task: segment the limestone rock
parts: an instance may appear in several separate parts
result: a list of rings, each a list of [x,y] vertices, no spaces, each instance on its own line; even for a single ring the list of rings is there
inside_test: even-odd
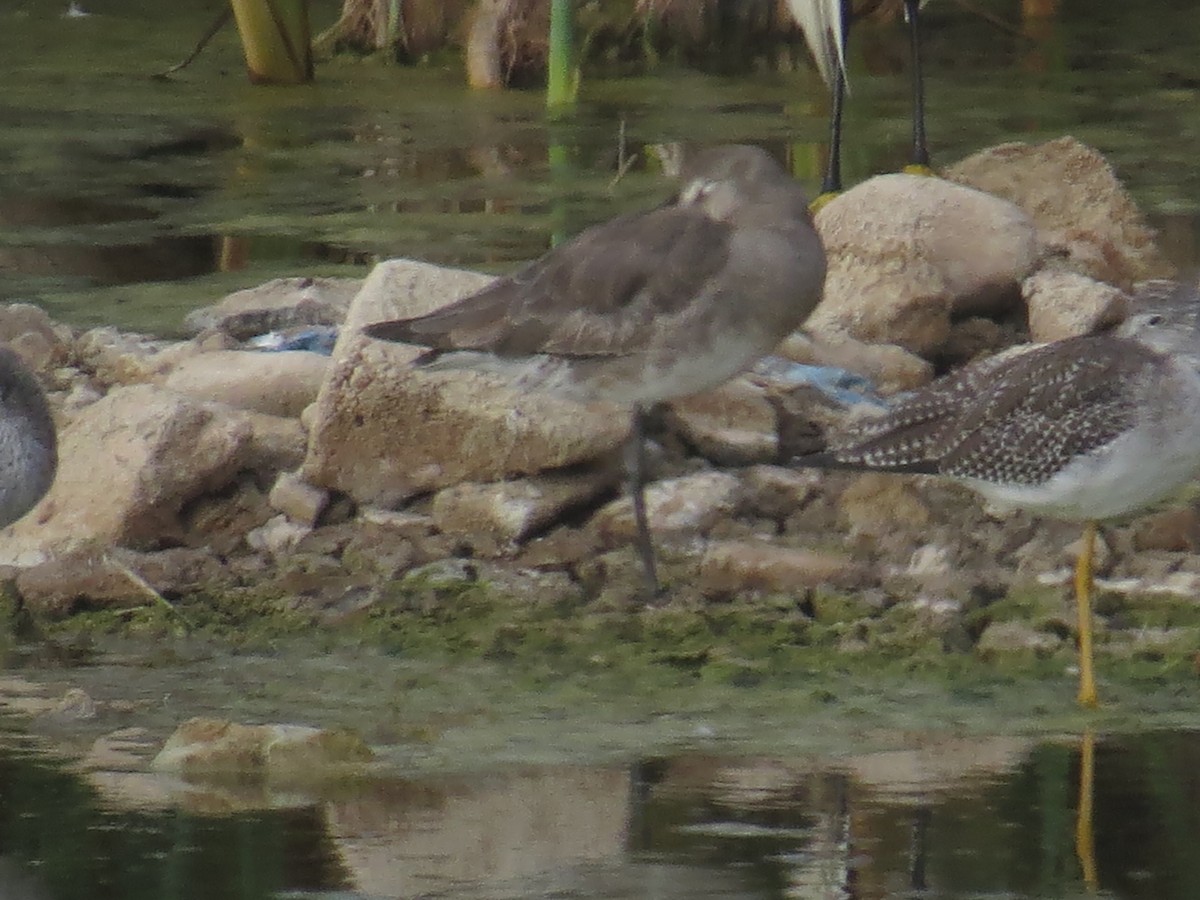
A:
[[[186,359],[167,376],[164,386],[190,397],[224,403],[234,407],[285,417],[297,417],[315,398],[329,366],[329,359],[318,354],[300,351],[264,353],[232,350],[196,354]]]
[[[554,469],[599,457],[619,445],[629,428],[629,416],[607,407],[590,408],[537,392],[519,392],[491,375],[470,371],[426,372],[407,365],[421,352],[417,348],[368,340],[357,331],[362,325],[390,317],[417,315],[439,307],[490,282],[487,276],[398,259],[376,266],[352,306],[334,352],[332,367],[312,412],[310,442],[301,474],[311,485],[344,492],[360,503],[393,506],[409,496],[466,481],[492,481]]]
[[[936,350],[948,334],[952,316],[1007,309],[1017,304],[1019,282],[1034,268],[1040,254],[1036,230],[1030,217],[1007,201],[939,179],[899,174],[874,177],[830,201],[815,219],[829,260],[824,299],[806,323],[806,330],[823,338],[846,335],[871,343],[893,343],[920,355]]]
[[[721,472],[703,472],[665,480],[648,486],[646,493],[646,509],[648,525],[653,533],[691,537],[704,534],[721,519],[733,513],[739,501],[740,483],[735,476]],[[591,520],[599,535],[611,543],[628,541],[636,531],[630,497],[623,497],[602,508]]]
[[[871,580],[870,571],[856,563],[846,554],[816,551],[757,542],[728,540],[709,543],[701,563],[701,589],[707,591],[732,592],[743,590],[781,592],[830,585],[845,589],[860,588]]]
[[[1170,274],[1172,268],[1154,242],[1154,233],[1109,164],[1096,150],[1068,136],[1037,145],[1015,142],[989,148],[963,160],[942,172],[946,178],[1009,200],[1025,210],[1035,221],[1045,243],[1064,254],[1072,270],[1127,289],[1136,281]]]
[[[352,300],[362,283],[360,279],[336,278],[293,277],[272,279],[260,285],[230,294],[217,304],[193,311],[184,318],[184,326],[192,335],[214,328],[240,340],[271,331],[299,325],[335,325],[341,323]]]
[[[161,376],[162,370],[157,354],[168,346],[167,342],[140,335],[122,332],[115,328],[105,326],[92,329],[82,334],[75,343],[75,353],[83,367],[92,371],[102,383],[110,385],[126,385],[150,382]]]
[[[64,364],[70,356],[70,331],[64,326],[56,326],[44,309],[24,302],[0,306],[0,341],[11,346],[34,371],[43,372]]]
[[[1137,551],[1154,550],[1196,552],[1200,547],[1200,513],[1193,506],[1185,506],[1155,512],[1141,518],[1133,528],[1133,546]]]
[[[930,510],[908,479],[887,474],[870,473],[858,477],[842,495],[839,503],[840,517],[855,534],[882,535],[900,528],[919,529],[930,521]]]
[[[773,465],[758,465],[746,469],[742,474],[744,505],[756,515],[781,521],[786,519],[806,504],[819,490],[822,476],[819,470],[799,470]]]
[[[1128,298],[1120,289],[1077,273],[1045,268],[1026,279],[1022,286],[1027,308],[1030,336],[1034,342],[1048,342],[1093,333],[1107,326],[1116,324],[1124,319],[1128,311]]]
[[[317,779],[359,771],[374,758],[372,751],[358,735],[346,730],[321,729],[293,724],[245,725],[217,719],[194,718],[179,726],[150,764],[152,769],[192,778],[244,776],[291,781]]]
[[[812,335],[794,333],[776,350],[781,356],[806,365],[833,366],[866,376],[880,393],[887,395],[920,387],[932,380],[934,372],[932,364],[896,344],[865,343],[843,334]]]
[[[233,420],[243,423],[250,433],[244,466],[260,475],[273,477],[278,472],[295,470],[300,466],[305,456],[307,444],[307,432],[300,422],[294,419],[247,411],[226,409],[226,414]]]
[[[66,617],[81,607],[100,609],[139,607],[158,602],[150,590],[166,597],[177,597],[198,589],[227,583],[229,575],[219,561],[203,551],[179,547],[145,554],[116,547],[108,551],[85,548],[60,555],[19,572],[16,579],[17,589],[28,609],[36,616],[53,619]]]
[[[284,514],[292,521],[310,527],[314,526],[329,501],[328,493],[308,484],[294,472],[282,472],[271,489],[268,500],[271,506]]]
[[[0,559],[28,564],[40,561],[50,551],[64,551],[92,543],[151,548],[180,539],[182,530],[178,514],[191,499],[231,484],[246,462],[251,432],[246,422],[214,404],[204,404],[147,384],[116,389],[99,401],[81,410],[60,436],[60,468],[49,493],[29,515],[0,533]]]
[[[309,526],[289,520],[286,515],[278,515],[246,534],[246,543],[251,549],[264,551],[274,556],[279,556],[293,549],[300,541],[311,533],[313,529]]]
[[[773,460],[777,452],[776,415],[762,388],[743,377],[734,380],[713,390],[672,401],[669,406],[669,421],[676,431],[701,455],[718,465],[742,465]]]
[[[216,554],[227,556],[246,550],[245,538],[249,532],[267,522],[274,513],[254,478],[244,473],[223,490],[201,495],[187,504],[179,518],[184,531],[184,540],[188,546],[201,546]]]
[[[503,542],[519,541],[552,523],[567,510],[585,503],[613,486],[615,472],[610,468],[576,474],[546,475],[489,484],[465,483],[442,489],[433,497],[432,514],[437,527],[444,533],[470,535],[486,535]]]
[[[1023,653],[1030,652],[1041,654],[1052,651],[1059,645],[1059,640],[1051,634],[1038,630],[1023,622],[1011,621],[1007,622],[994,622],[986,626],[977,643],[977,651],[986,656],[1007,653]]]

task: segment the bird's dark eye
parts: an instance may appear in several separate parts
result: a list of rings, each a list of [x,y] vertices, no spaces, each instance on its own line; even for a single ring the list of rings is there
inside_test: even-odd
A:
[[[1165,321],[1165,317],[1160,314],[1152,314],[1146,317],[1146,324],[1152,326],[1157,326],[1163,324]]]

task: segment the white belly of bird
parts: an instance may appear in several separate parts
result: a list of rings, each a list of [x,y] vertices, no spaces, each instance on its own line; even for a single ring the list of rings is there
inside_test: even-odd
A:
[[[994,503],[1028,510],[1036,514],[1076,521],[1098,521],[1119,517],[1152,505],[1166,498],[1200,473],[1200,416],[1153,427],[1140,428],[1123,434],[1100,450],[1074,460],[1045,482],[1039,485],[1001,484],[968,478],[961,480]]]

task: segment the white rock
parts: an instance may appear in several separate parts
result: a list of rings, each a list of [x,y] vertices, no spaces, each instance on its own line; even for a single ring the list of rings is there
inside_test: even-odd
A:
[[[550,524],[565,511],[588,501],[610,487],[614,480],[612,470],[596,470],[588,472],[568,475],[547,475],[490,484],[467,483],[444,488],[433,497],[432,510],[434,522],[442,532],[455,534],[485,534],[502,541],[519,541]]]
[[[279,475],[268,496],[268,501],[271,507],[283,513],[293,522],[310,527],[314,526],[329,501],[329,493],[308,484],[295,472],[284,472]]]
[[[1048,342],[1093,333],[1106,326],[1116,324],[1124,319],[1128,311],[1128,297],[1117,288],[1076,273],[1051,269],[1046,269],[1033,274],[1022,283],[1022,293],[1025,299],[1031,340],[1038,342]]]
[[[941,179],[891,173],[867,180],[829,202],[815,219],[829,260],[824,299],[806,323],[805,330],[822,337],[846,335],[871,343],[893,343],[919,354],[936,350],[949,335],[951,317],[1012,308],[1019,302],[1018,284],[1034,268],[1041,252],[1033,220],[1013,203]]]
[[[554,469],[604,455],[619,444],[629,429],[629,416],[610,407],[587,407],[537,392],[520,393],[493,376],[475,372],[424,372],[408,365],[421,352],[415,347],[368,340],[358,330],[362,325],[387,318],[416,315],[435,309],[490,282],[489,276],[401,260],[380,263],[368,278],[350,310],[312,416],[309,449],[301,474],[312,485],[347,493],[359,503],[392,506],[412,495],[466,481],[492,481]]]
[[[648,525],[653,532],[660,534],[694,536],[704,534],[721,519],[733,514],[741,491],[738,477],[722,472],[703,472],[670,479],[652,484],[646,489],[646,509]],[[631,498],[623,497],[600,509],[591,521],[602,537],[621,542],[628,540],[636,533]]]
[[[315,398],[329,366],[329,359],[318,354],[300,351],[267,353],[229,350],[196,354],[185,359],[167,376],[165,384],[168,388],[197,399],[221,402],[234,407],[284,417],[297,417]]]
[[[0,560],[31,559],[93,543],[149,548],[172,542],[182,533],[178,515],[187,502],[232,483],[248,459],[252,431],[246,420],[224,406],[198,402],[148,384],[115,389],[102,399],[81,410],[60,436],[60,462],[56,480],[42,502],[27,516],[0,533]]]

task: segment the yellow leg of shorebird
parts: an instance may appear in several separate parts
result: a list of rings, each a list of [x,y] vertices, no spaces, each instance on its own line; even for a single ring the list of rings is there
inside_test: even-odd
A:
[[[840,191],[828,191],[820,194],[809,204],[809,209],[811,214],[815,215],[826,205],[832,200],[839,195]]]
[[[1075,848],[1085,886],[1089,893],[1095,893],[1098,888],[1098,879],[1095,856],[1095,844],[1093,827],[1094,779],[1094,766],[1095,738],[1091,730],[1087,728],[1081,738],[1079,788],[1075,833]]]
[[[925,164],[909,163],[903,167],[902,171],[907,174],[932,177],[936,177],[936,173],[929,165]]]
[[[1098,704],[1094,673],[1091,598],[1093,586],[1093,566],[1097,527],[1094,522],[1087,522],[1082,539],[1082,548],[1077,561],[1075,576],[1075,588],[1078,617],[1080,687],[1077,700],[1081,706],[1094,707]]]

